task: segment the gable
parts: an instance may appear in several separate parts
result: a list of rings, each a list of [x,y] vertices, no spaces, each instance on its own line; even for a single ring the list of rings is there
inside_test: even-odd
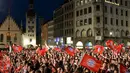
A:
[[[7,16],[7,17],[3,23],[1,24],[0,29],[1,30],[5,31],[8,30],[9,26],[10,27],[10,31],[20,31],[20,29],[16,23],[11,16]]]

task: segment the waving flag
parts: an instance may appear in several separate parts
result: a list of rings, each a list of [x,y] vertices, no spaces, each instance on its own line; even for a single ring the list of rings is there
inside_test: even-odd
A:
[[[124,65],[120,64],[120,73],[126,73],[127,69]]]
[[[102,54],[104,50],[104,47],[100,45],[95,45],[94,48],[94,50],[95,48],[94,53]]]
[[[89,55],[85,54],[82,60],[81,61],[80,65],[89,69],[94,72],[98,72],[101,66],[101,62],[100,64],[99,60],[97,60],[93,57]]]
[[[71,47],[69,46],[65,48],[65,50],[70,56],[74,56],[75,52],[75,50]]]
[[[54,50],[60,52],[62,50],[58,47],[54,47]]]
[[[106,40],[106,46],[113,50],[114,48],[114,42],[112,40],[108,40],[107,42]]]
[[[45,54],[48,50],[47,48],[42,48],[44,49],[39,50],[38,54],[39,52],[39,55],[44,56]]]
[[[21,52],[23,48],[21,47],[23,46],[18,46],[14,45],[13,48],[14,52]]]

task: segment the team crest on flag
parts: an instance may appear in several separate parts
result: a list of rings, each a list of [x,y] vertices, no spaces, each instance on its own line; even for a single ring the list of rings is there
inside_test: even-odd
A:
[[[94,67],[95,65],[95,61],[92,59],[88,59],[87,61],[87,65],[90,67]]]
[[[73,52],[73,48],[71,47],[69,47],[69,49],[72,53]]]

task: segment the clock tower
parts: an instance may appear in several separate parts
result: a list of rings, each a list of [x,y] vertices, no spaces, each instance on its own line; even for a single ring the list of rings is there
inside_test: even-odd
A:
[[[23,41],[24,46],[31,45],[35,46],[36,44],[36,14],[34,10],[34,1],[33,0],[29,0],[29,8],[26,14],[26,31],[25,35],[27,35],[22,39],[24,39],[24,43]]]

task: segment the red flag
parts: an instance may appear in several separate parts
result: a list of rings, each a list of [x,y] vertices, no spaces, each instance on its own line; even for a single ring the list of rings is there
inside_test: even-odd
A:
[[[94,53],[97,53],[102,54],[104,50],[104,47],[100,45],[95,45],[94,48],[95,48]]]
[[[114,42],[112,40],[108,40],[107,42],[106,40],[106,46],[113,50],[114,48]]]
[[[65,50],[70,56],[74,56],[75,52],[75,50],[71,47],[69,46],[65,48]]]
[[[80,64],[80,65],[89,69],[93,71],[94,72],[98,72],[101,66],[101,65],[100,61],[97,60],[93,57],[89,55],[85,54]]]
[[[3,58],[3,54],[4,53],[0,52],[0,60],[4,59]]]
[[[15,52],[21,52],[23,48],[21,47],[23,46],[13,46],[14,53]]]
[[[54,47],[54,50],[60,52],[62,50],[58,47]]]
[[[114,49],[113,49],[115,53],[120,53],[123,47],[123,44],[121,44],[113,46],[116,48]]]
[[[127,69],[124,65],[120,64],[120,73],[126,73]]]
[[[24,67],[22,66],[18,66],[20,67],[17,67],[15,71],[18,72]]]
[[[47,48],[43,48],[43,49],[39,51],[39,55],[44,56],[44,54],[49,50]]]

